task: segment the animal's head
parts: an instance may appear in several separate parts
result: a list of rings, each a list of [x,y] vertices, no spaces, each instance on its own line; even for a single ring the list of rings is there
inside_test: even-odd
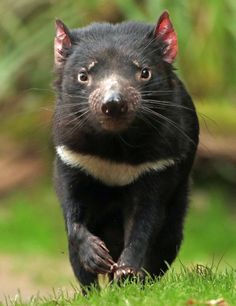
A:
[[[153,109],[154,99],[165,100],[170,88],[169,72],[177,53],[177,37],[167,12],[165,11],[160,17],[155,27],[146,24],[129,22],[113,25],[105,23],[95,24],[79,30],[70,30],[60,21],[56,20],[55,55],[55,66],[58,77],[56,84],[59,100],[57,107],[58,117],[62,124],[69,126],[74,130],[81,128],[85,123],[91,126],[95,126],[101,130],[114,133],[122,131],[129,127],[134,121],[138,120],[144,110]]]

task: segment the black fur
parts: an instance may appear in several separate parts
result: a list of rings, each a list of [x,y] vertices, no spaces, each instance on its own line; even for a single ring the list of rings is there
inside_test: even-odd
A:
[[[67,145],[72,151],[98,156],[107,160],[136,165],[145,162],[171,158],[175,160],[175,164],[161,171],[154,171],[144,174],[135,181],[125,186],[107,186],[78,168],[67,166],[57,156],[55,164],[55,182],[57,193],[63,209],[68,236],[70,259],[75,275],[82,284],[88,285],[96,280],[97,273],[105,273],[109,271],[118,278],[122,275],[135,274],[143,268],[154,277],[167,271],[167,263],[171,264],[178,252],[182,239],[183,223],[187,205],[189,175],[193,162],[198,142],[198,121],[191,98],[181,82],[175,74],[171,65],[163,60],[162,56],[165,45],[160,38],[153,35],[154,27],[146,24],[130,22],[115,25],[107,24],[93,24],[83,29],[69,31],[72,45],[67,51],[63,64],[56,67],[57,80],[55,82],[57,97],[54,120],[54,146]],[[124,129],[112,132],[102,128],[96,114],[89,109],[89,96],[103,78],[113,72],[122,76],[140,95],[139,105],[133,118]],[[94,81],[90,87],[78,83],[77,76],[81,68],[88,67],[92,60],[98,61],[90,72]],[[139,82],[135,76],[140,69],[133,64],[134,59],[142,67],[150,67],[153,77],[147,82]],[[87,114],[82,116],[87,109]]]

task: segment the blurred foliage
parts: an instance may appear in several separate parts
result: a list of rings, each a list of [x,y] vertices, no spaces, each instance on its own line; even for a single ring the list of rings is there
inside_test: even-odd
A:
[[[175,66],[179,69],[178,73],[190,89],[196,103],[202,129],[210,130],[213,134],[234,135],[236,130],[236,123],[235,119],[236,109],[235,99],[236,61],[236,1],[232,0],[187,1],[183,0],[174,1],[168,0],[89,0],[70,0],[66,1],[58,0],[0,0],[0,118],[1,122],[0,133],[5,137],[1,141],[6,143],[7,139],[22,147],[31,149],[46,157],[47,162],[50,149],[45,147],[51,142],[50,127],[54,104],[54,93],[51,85],[53,80],[53,58],[54,20],[59,17],[71,28],[85,26],[91,22],[98,21],[119,22],[125,20],[136,20],[155,23],[164,9],[169,10],[173,23],[178,34],[179,44],[179,54]]]
[[[223,98],[219,98],[216,100],[212,98],[204,98],[197,102],[196,107],[199,119],[202,129],[208,130],[212,134],[220,134],[225,136],[228,135],[235,135],[236,129],[236,103],[229,103],[230,100]]]
[[[92,21],[104,20],[112,22],[117,22],[126,19],[133,19],[146,21],[154,23],[164,9],[168,9],[178,34],[180,50],[178,59],[181,72],[195,96],[232,96],[234,92],[234,86],[236,78],[236,22],[236,2],[232,0],[189,1],[181,0],[177,1],[165,0],[142,0],[132,1],[118,0],[113,1],[103,0],[81,1],[73,0],[64,1],[48,0],[21,0],[17,1],[11,0],[0,0],[0,39],[1,43],[0,54],[0,96],[4,102],[6,97],[14,97],[12,103],[16,102],[21,97],[33,92],[37,88],[37,94],[47,96],[46,90],[50,90],[53,66],[53,50],[54,20],[57,16],[62,19],[71,27],[83,26]]]

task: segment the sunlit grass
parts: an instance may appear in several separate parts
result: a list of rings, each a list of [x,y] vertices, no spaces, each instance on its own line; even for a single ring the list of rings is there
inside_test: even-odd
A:
[[[236,305],[236,292],[235,288],[236,282],[236,278],[235,271],[229,270],[224,272],[217,272],[216,270],[205,267],[200,268],[191,269],[183,268],[181,272],[171,271],[160,280],[148,280],[145,286],[139,283],[131,283],[127,282],[123,285],[119,286],[116,284],[109,285],[101,290],[93,288],[84,297],[81,293],[81,290],[74,288],[74,292],[70,293],[62,290],[52,292],[50,297],[45,297],[36,296],[31,298],[29,302],[24,302],[21,298],[20,294],[14,299],[8,301],[8,305],[82,305],[107,306],[118,305],[136,305],[161,305],[165,306],[172,305]]]

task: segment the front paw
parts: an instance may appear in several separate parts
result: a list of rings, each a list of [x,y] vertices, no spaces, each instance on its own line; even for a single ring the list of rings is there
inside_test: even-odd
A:
[[[143,278],[143,272],[132,267],[128,266],[118,266],[112,269],[116,271],[114,271],[114,280],[120,282],[122,282],[126,280],[126,279],[134,281],[141,280],[139,279]]]
[[[105,245],[105,243],[97,237],[92,235],[90,235],[80,243],[78,251],[79,257],[81,264],[84,268],[86,270],[91,273],[96,274],[103,274],[111,272],[112,267],[114,264],[114,262],[112,258],[109,253],[109,251]]]

